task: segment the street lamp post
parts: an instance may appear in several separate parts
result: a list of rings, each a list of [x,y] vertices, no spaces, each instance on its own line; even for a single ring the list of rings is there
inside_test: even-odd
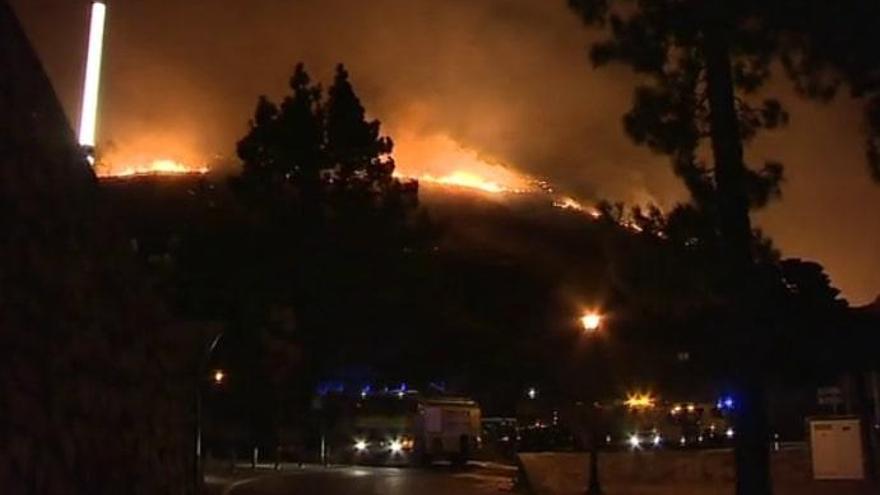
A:
[[[599,475],[598,459],[599,453],[599,438],[598,417],[599,413],[595,404],[589,406],[590,412],[588,417],[590,421],[590,450],[589,479],[587,491],[587,495],[602,495],[602,490]],[[582,326],[586,335],[595,335],[601,328],[604,318],[599,312],[592,311],[584,314],[580,320]]]
[[[589,482],[587,490],[587,495],[601,495],[602,491],[599,476],[598,460],[599,448],[598,429],[594,424],[592,427],[591,438],[589,474]],[[595,414],[593,418],[595,424]]]
[[[194,411],[195,415],[194,438],[195,449],[193,466],[194,486],[194,494],[198,495],[201,491],[204,478],[202,456],[202,383],[213,353],[224,334],[221,332],[214,337],[206,348],[204,353],[201,357],[197,371],[194,398]],[[226,377],[222,370],[216,370],[213,377],[215,383],[222,384]]]

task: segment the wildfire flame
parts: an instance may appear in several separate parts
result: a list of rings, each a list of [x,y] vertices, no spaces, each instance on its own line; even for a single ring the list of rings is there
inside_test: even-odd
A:
[[[493,194],[510,193],[520,193],[525,191],[523,189],[506,187],[498,183],[484,178],[477,174],[462,170],[458,170],[448,175],[437,177],[430,174],[424,174],[418,177],[419,181],[449,186],[473,189]]]
[[[509,194],[544,194],[555,208],[586,214],[595,219],[600,218],[601,214],[596,208],[586,205],[573,197],[559,194],[550,182],[524,174],[501,161],[462,144],[445,134],[424,135],[403,129],[396,144],[395,159],[400,165],[395,175],[404,179],[415,179],[422,183],[482,193],[502,197]],[[99,178],[133,178],[145,176],[178,176],[207,174],[210,170],[208,166],[195,166],[188,164],[200,162],[199,153],[192,153],[193,146],[175,141],[178,137],[149,134],[123,148],[104,150],[94,168]],[[142,149],[166,149],[165,157],[157,158],[151,153],[143,153]],[[635,231],[635,226],[626,225]]]
[[[119,166],[100,165],[96,167],[96,172],[99,177],[112,177],[121,178],[156,175],[203,175],[209,172],[208,167],[194,167],[169,159],[157,159],[147,162],[138,164]]]
[[[415,133],[408,129],[400,129],[396,134],[395,158],[400,167],[397,171],[398,176],[402,178],[415,179],[423,183],[479,192],[497,196],[508,194],[545,194],[555,207],[587,214],[595,219],[601,216],[598,210],[584,205],[572,197],[560,195],[548,181],[521,173],[517,168],[508,164],[501,160],[464,145],[450,136],[442,133],[426,135]]]
[[[461,144],[450,136],[443,134],[422,135],[408,130],[403,130],[397,134],[395,153],[395,159],[400,165],[398,172],[401,177],[415,179],[424,183],[471,190],[496,195],[532,191],[531,179],[499,161]]]
[[[592,207],[585,207],[580,201],[568,196],[565,196],[554,199],[553,206],[560,209],[577,211],[586,213],[595,219],[601,218],[601,212]]]

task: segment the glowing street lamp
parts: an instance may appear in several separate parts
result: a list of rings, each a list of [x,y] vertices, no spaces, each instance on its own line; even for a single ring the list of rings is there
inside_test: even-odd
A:
[[[224,382],[226,378],[225,372],[219,369],[214,371],[213,378],[215,384],[218,385],[222,385]]]
[[[585,333],[593,333],[599,330],[601,326],[603,320],[603,316],[597,312],[592,311],[583,315],[580,319],[581,325],[583,326]]]
[[[107,13],[107,5],[101,0],[97,0],[92,3],[87,64],[81,115],[79,141],[82,146],[88,148],[94,148],[96,144],[96,133],[99,95],[104,42],[105,24]]]
[[[630,394],[625,401],[625,405],[630,409],[639,410],[651,409],[655,406],[656,400],[654,397],[649,394],[644,394],[637,393],[633,394]],[[675,414],[675,410],[673,410],[673,414]]]
[[[599,432],[594,418],[592,422],[590,440],[589,482],[587,492],[588,495],[600,495],[603,493],[599,477],[598,461],[599,451]],[[593,310],[585,313],[581,316],[580,321],[585,334],[591,335],[598,332],[603,322],[604,316],[597,311]],[[594,344],[594,352],[600,352]]]

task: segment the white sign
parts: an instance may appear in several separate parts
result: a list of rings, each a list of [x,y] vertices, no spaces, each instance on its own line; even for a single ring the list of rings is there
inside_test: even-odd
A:
[[[830,419],[828,420],[810,420],[810,432],[811,450],[814,479],[819,480],[864,480],[864,464],[862,438],[859,419]]]

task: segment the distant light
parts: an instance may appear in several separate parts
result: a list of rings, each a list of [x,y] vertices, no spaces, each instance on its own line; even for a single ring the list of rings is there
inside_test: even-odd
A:
[[[727,437],[727,438],[732,439],[735,435],[734,429],[732,428],[728,428],[725,433]]]
[[[413,439],[409,437],[404,437],[400,440],[401,446],[403,450],[412,450],[415,444]],[[478,444],[482,442],[481,437],[477,436],[476,440]]]
[[[627,398],[625,402],[626,406],[632,409],[645,409],[654,407],[655,403],[655,399],[649,394],[630,394]]]
[[[398,454],[402,452],[403,450],[403,444],[400,439],[396,439],[390,442],[390,450],[392,454]]]
[[[685,446],[687,442],[686,438],[685,436],[681,436],[679,442],[681,446]]]
[[[735,400],[730,396],[726,396],[719,399],[716,404],[716,408],[720,410],[733,410],[735,406]]]
[[[640,446],[640,442],[639,438],[637,434],[632,434],[629,438],[629,443],[632,448],[637,448]]]
[[[599,313],[595,312],[589,312],[581,317],[580,321],[583,327],[586,332],[591,333],[596,331],[600,328],[603,318]]]
[[[96,143],[96,135],[98,104],[102,63],[106,14],[107,6],[101,1],[95,1],[92,5],[88,53],[81,118],[79,142],[82,146],[94,147]]]
[[[214,372],[213,377],[215,384],[222,384],[225,380],[226,376],[224,371],[219,369]]]
[[[536,388],[533,387],[528,389],[527,394],[528,398],[533,400],[537,398],[538,393]]]
[[[355,450],[359,452],[362,452],[367,450],[368,445],[366,441],[364,440],[357,440],[354,445]]]
[[[659,447],[660,446],[662,442],[662,437],[660,436],[662,435],[656,434],[653,439],[653,443],[655,447]]]
[[[694,404],[688,404],[687,407],[687,411],[691,413],[695,412],[695,408],[696,409]]]

